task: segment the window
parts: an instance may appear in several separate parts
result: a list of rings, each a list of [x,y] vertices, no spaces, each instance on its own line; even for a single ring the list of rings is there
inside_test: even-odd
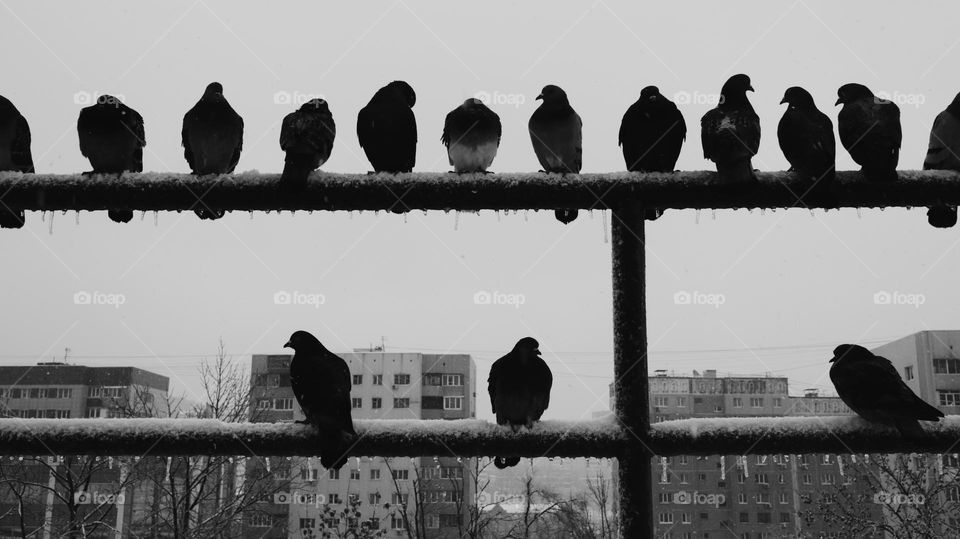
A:
[[[316,528],[316,519],[312,518],[299,518],[299,528],[303,529]]]
[[[435,514],[431,513],[426,515],[425,524],[426,528],[430,529],[434,529],[439,528],[439,517]]]
[[[781,493],[779,494],[779,498],[778,500],[780,504],[787,504],[788,502],[786,493]]]
[[[405,469],[396,469],[392,471],[392,475],[393,479],[398,480],[409,480],[409,470]]]
[[[464,386],[463,376],[462,374],[444,374],[443,377],[443,386]]]
[[[101,417],[101,408],[89,408],[86,412],[86,417],[89,418],[96,418]]]
[[[674,522],[672,513],[666,512],[668,513],[659,513],[658,518],[660,524],[671,524]]]
[[[960,359],[954,358],[937,358],[933,360],[934,362],[934,372],[937,374],[960,374]]]
[[[768,455],[757,455],[756,458],[756,464],[759,465],[767,465]]]
[[[439,517],[440,527],[458,527],[460,524],[460,520],[459,515],[455,514],[440,514]]]
[[[329,479],[334,480],[339,480],[340,478],[340,473],[339,469],[332,468],[328,470],[329,474]]]
[[[22,398],[22,396],[24,392],[24,390],[20,388],[13,388],[8,392],[10,393],[9,398],[13,399],[17,399]]]
[[[351,469],[350,472],[349,476],[350,480],[360,480],[361,476],[360,471],[359,469]]]
[[[463,479],[463,469],[458,466],[444,466],[439,469],[439,477],[442,479]]]
[[[738,493],[738,503],[741,504],[745,504],[747,503],[747,499],[746,494],[741,492],[742,493]]]
[[[451,397],[444,397],[444,410],[461,410],[463,407],[463,397],[458,397],[455,396]]]
[[[738,472],[737,483],[742,484],[746,482],[746,474],[742,472]]]
[[[811,474],[807,473],[803,473],[802,480],[804,485],[808,485],[812,484],[812,478]]]
[[[381,471],[379,468],[375,468],[370,470],[370,480],[380,480],[381,476]]]
[[[274,408],[277,410],[293,410],[294,406],[294,398],[278,398],[274,400]]]
[[[659,503],[664,504],[669,504],[673,502],[673,493],[667,492],[659,492]]]
[[[960,502],[960,487],[955,486],[947,488],[945,492],[945,496],[947,501],[952,502]]]
[[[382,399],[378,397],[376,397],[371,399],[371,408],[374,409],[378,409],[382,408]]]
[[[749,513],[748,513],[743,512],[739,513],[739,522],[742,523],[749,523],[750,521],[749,517]]]
[[[273,405],[273,399],[258,399],[257,402],[257,406],[256,406],[258,410],[267,410],[272,409]]]
[[[677,475],[679,475],[679,479],[680,483],[684,483],[682,484],[688,483],[687,477],[687,473],[681,472]]]
[[[789,523],[790,521],[790,513],[782,512],[778,515],[780,515],[780,522],[783,523]]]
[[[778,474],[778,483],[781,484],[785,484],[785,475],[781,473],[782,474]]]
[[[825,465],[829,465],[831,462],[830,455],[828,454],[825,454],[821,455],[821,463]]]
[[[690,516],[689,513],[685,512],[681,513],[681,523],[686,524],[690,524],[691,522]]]
[[[677,397],[677,402],[676,406],[679,407],[686,407],[686,397]]]
[[[723,408],[719,405],[715,405],[714,408],[714,412],[722,412],[723,410]]]
[[[942,454],[943,464],[944,467],[955,468],[960,467],[960,457],[956,454]]]
[[[733,400],[733,407],[738,408],[742,408],[743,406],[743,402],[742,398],[738,397],[734,397]]]
[[[406,505],[410,494],[405,493],[401,494],[394,493],[391,494],[391,504],[395,505],[402,504]]]
[[[664,407],[669,406],[669,399],[668,397],[658,396],[659,397],[655,397],[655,406],[657,406]]]
[[[771,517],[771,513],[766,512],[762,512],[757,514],[757,522],[763,524],[768,524],[772,521]]]
[[[410,398],[394,398],[394,408],[400,409],[405,408],[409,408],[409,404]]]
[[[682,465],[684,465],[688,464],[688,456],[686,455],[680,455],[678,458],[678,463]]]
[[[394,374],[394,385],[410,385],[410,374]]]
[[[301,480],[308,481],[317,481],[318,477],[318,469],[314,468],[301,468]]]
[[[368,495],[368,501],[370,506],[379,505],[381,502],[381,495],[379,492],[375,492]]]
[[[328,502],[329,503],[334,504],[338,504],[342,503],[342,500],[339,494],[340,493],[330,493],[327,498]]]
[[[422,396],[421,401],[421,408],[425,410],[440,410],[444,408],[444,397],[440,396]]]
[[[960,391],[938,391],[939,399],[939,406],[960,406]]]
[[[403,517],[391,516],[391,529],[396,530],[403,530],[405,529]]]
[[[836,477],[834,473],[831,472],[821,473],[821,483],[824,485],[836,485]]]
[[[428,373],[423,376],[423,384],[426,386],[440,386],[443,381],[443,375],[436,373]]]
[[[257,512],[252,513],[248,513],[248,522],[249,526],[254,527],[268,527],[272,526],[272,519],[270,515]]]
[[[363,375],[361,374],[353,374],[352,377],[352,385],[362,385],[363,383]]]
[[[56,388],[56,398],[61,399],[68,399],[72,398],[72,388]]]
[[[914,367],[912,366],[905,366],[904,369],[904,378],[909,381],[913,379],[914,377]]]
[[[783,399],[780,397],[774,397],[773,400],[773,406],[776,408],[781,408],[783,405]]]
[[[357,409],[362,408],[362,398],[358,397],[355,397],[351,398],[351,404],[353,409]]]
[[[383,385],[383,375],[381,374],[376,374],[372,375],[372,385]]]
[[[754,408],[759,408],[763,407],[763,398],[755,397],[751,397],[750,400],[750,406]]]
[[[769,494],[764,492],[759,492],[761,493],[757,493],[757,504],[762,504],[769,505],[770,503],[769,498]]]
[[[756,479],[757,483],[767,485],[765,484],[769,484],[768,477],[766,473],[765,472],[761,472],[756,474]]]

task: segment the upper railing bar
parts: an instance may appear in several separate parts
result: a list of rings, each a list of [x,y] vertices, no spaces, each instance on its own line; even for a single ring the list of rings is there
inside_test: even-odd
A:
[[[810,185],[786,172],[758,172],[758,184],[735,189],[718,183],[715,172],[569,174],[564,176],[539,173],[467,174],[440,173],[388,174],[359,174],[315,173],[304,190],[291,191],[281,188],[278,174],[246,173],[198,178],[189,174],[165,173],[84,176],[80,174],[59,175],[0,172],[0,202],[12,208],[31,210],[93,210],[116,209],[153,210],[190,210],[202,203],[212,208],[242,211],[252,210],[502,210],[571,208],[606,209],[626,200],[641,207],[718,209],[729,208],[926,206],[938,203],[960,204],[960,173],[945,171],[904,171],[899,171],[899,181],[881,184],[866,182],[859,171],[839,172],[828,202],[799,201]]]

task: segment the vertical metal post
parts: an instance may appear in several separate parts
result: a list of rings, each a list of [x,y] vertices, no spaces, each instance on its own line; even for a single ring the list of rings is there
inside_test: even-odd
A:
[[[644,209],[627,203],[612,210],[612,250],[615,405],[618,420],[634,442],[618,460],[619,506],[620,536],[624,538],[652,538],[654,532],[650,454],[641,439],[646,437],[650,425],[649,414],[645,289]]]

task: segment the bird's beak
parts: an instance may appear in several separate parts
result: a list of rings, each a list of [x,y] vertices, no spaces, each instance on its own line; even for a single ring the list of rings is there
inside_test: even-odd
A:
[[[755,91],[753,87],[751,86],[753,85],[749,86],[748,85],[747,91],[751,91],[751,92]]]
[[[837,361],[839,359],[835,356],[828,361],[831,363],[833,363]]]
[[[837,98],[839,99],[835,102],[835,106],[842,104],[842,100],[841,98]]]
[[[786,99],[786,97],[784,97],[780,102],[780,104],[783,104],[787,102]]]
[[[538,348],[534,350],[535,355],[540,356],[541,354],[540,350]]]
[[[542,100],[543,98],[543,94],[539,94],[535,99],[536,100]]]
[[[293,348],[292,343],[289,341],[282,346],[285,348]]]

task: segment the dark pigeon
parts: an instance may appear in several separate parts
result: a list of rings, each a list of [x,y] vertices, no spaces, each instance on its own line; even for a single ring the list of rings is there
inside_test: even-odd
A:
[[[232,108],[223,95],[223,87],[219,82],[213,82],[207,86],[202,97],[184,116],[182,128],[182,142],[185,157],[194,175],[231,174],[238,164],[242,148],[244,122],[240,115]],[[224,211],[211,209],[201,199],[195,212],[200,219],[218,219],[224,215]]]
[[[756,181],[752,166],[751,159],[759,150],[761,135],[760,121],[746,95],[746,91],[754,91],[749,76],[742,74],[738,74],[729,78],[723,86],[717,107],[707,112],[701,119],[701,132],[704,157],[716,163],[719,178],[724,183],[739,186]]]
[[[618,142],[622,149],[627,170],[633,172],[673,172],[686,136],[686,126],[683,116],[674,103],[660,93],[656,85],[643,88],[637,101],[628,108],[622,119]],[[654,208],[646,211],[648,219],[656,219],[662,212]]]
[[[144,122],[141,115],[112,96],[100,95],[96,104],[83,108],[80,113],[77,126],[81,153],[88,158],[93,168],[92,174],[121,174],[125,172],[143,172],[143,148],[145,144]],[[129,222],[133,216],[133,210],[109,210],[108,214],[111,220],[120,223]]]
[[[569,173],[578,174],[582,166],[582,120],[570,105],[566,93],[556,85],[546,85],[536,99],[544,102],[536,109],[529,120],[528,127],[534,150],[544,172],[565,174]],[[573,209],[557,209],[554,214],[561,223],[567,224],[576,219],[579,210]]]
[[[280,138],[280,147],[286,153],[284,170],[280,182],[287,187],[303,188],[306,184],[309,174],[321,166],[329,159],[333,146],[336,133],[336,126],[326,101],[322,99],[312,99],[303,105],[296,111],[285,116],[282,123]]]
[[[478,99],[472,97],[446,115],[441,141],[447,148],[449,163],[457,173],[486,172],[494,160],[501,140],[502,128],[499,116]]]
[[[348,365],[343,359],[327,350],[313,335],[305,331],[295,331],[284,346],[293,349],[295,353],[290,364],[291,388],[306,418],[305,422],[317,428],[321,434],[320,455],[322,465],[328,469],[339,469],[347,462],[347,453],[356,439],[356,433],[352,424],[350,391],[352,382]]]
[[[4,97],[0,95],[0,171],[11,171],[27,173],[35,173],[31,151],[31,136],[29,126],[27,121],[10,101]],[[0,228],[21,228],[25,221],[24,211],[6,206],[0,197]]]
[[[416,95],[412,87],[404,81],[393,81],[377,91],[368,104],[359,111],[357,122],[357,130],[359,142],[375,172],[403,173],[413,171],[416,159],[417,131],[416,120],[412,108],[416,102]]]
[[[837,105],[844,104],[838,115],[838,129],[841,142],[856,163],[862,167],[862,172],[869,181],[893,181],[897,179],[897,167],[902,138],[899,107],[892,102],[876,97],[867,87],[860,84],[850,83],[839,87]]]
[[[809,185],[801,197],[803,201],[823,200],[829,188],[835,181],[835,169],[836,147],[832,121],[816,107],[811,94],[801,87],[789,87],[780,103],[789,104],[778,125],[778,139],[780,147],[794,172]]]
[[[924,170],[949,170],[960,171],[960,94],[957,95],[948,107],[937,116],[931,130],[928,150],[923,165]],[[957,222],[957,207],[952,205],[945,205],[941,204],[928,208],[928,221],[930,225],[939,228],[948,228],[954,226]]]
[[[540,356],[538,341],[530,337],[524,337],[518,341],[510,352],[493,363],[488,380],[488,389],[492,406],[498,425],[509,425],[514,432],[518,431],[521,427],[532,428],[534,422],[538,421],[549,405],[550,395],[553,380],[550,368]],[[504,468],[517,465],[521,457],[495,457],[494,463],[497,468]]]
[[[841,399],[855,412],[866,420],[894,426],[906,437],[922,435],[923,431],[917,420],[938,421],[944,414],[918,397],[903,381],[896,369],[889,360],[874,354],[860,345],[844,344],[836,347],[831,363],[830,377]]]

